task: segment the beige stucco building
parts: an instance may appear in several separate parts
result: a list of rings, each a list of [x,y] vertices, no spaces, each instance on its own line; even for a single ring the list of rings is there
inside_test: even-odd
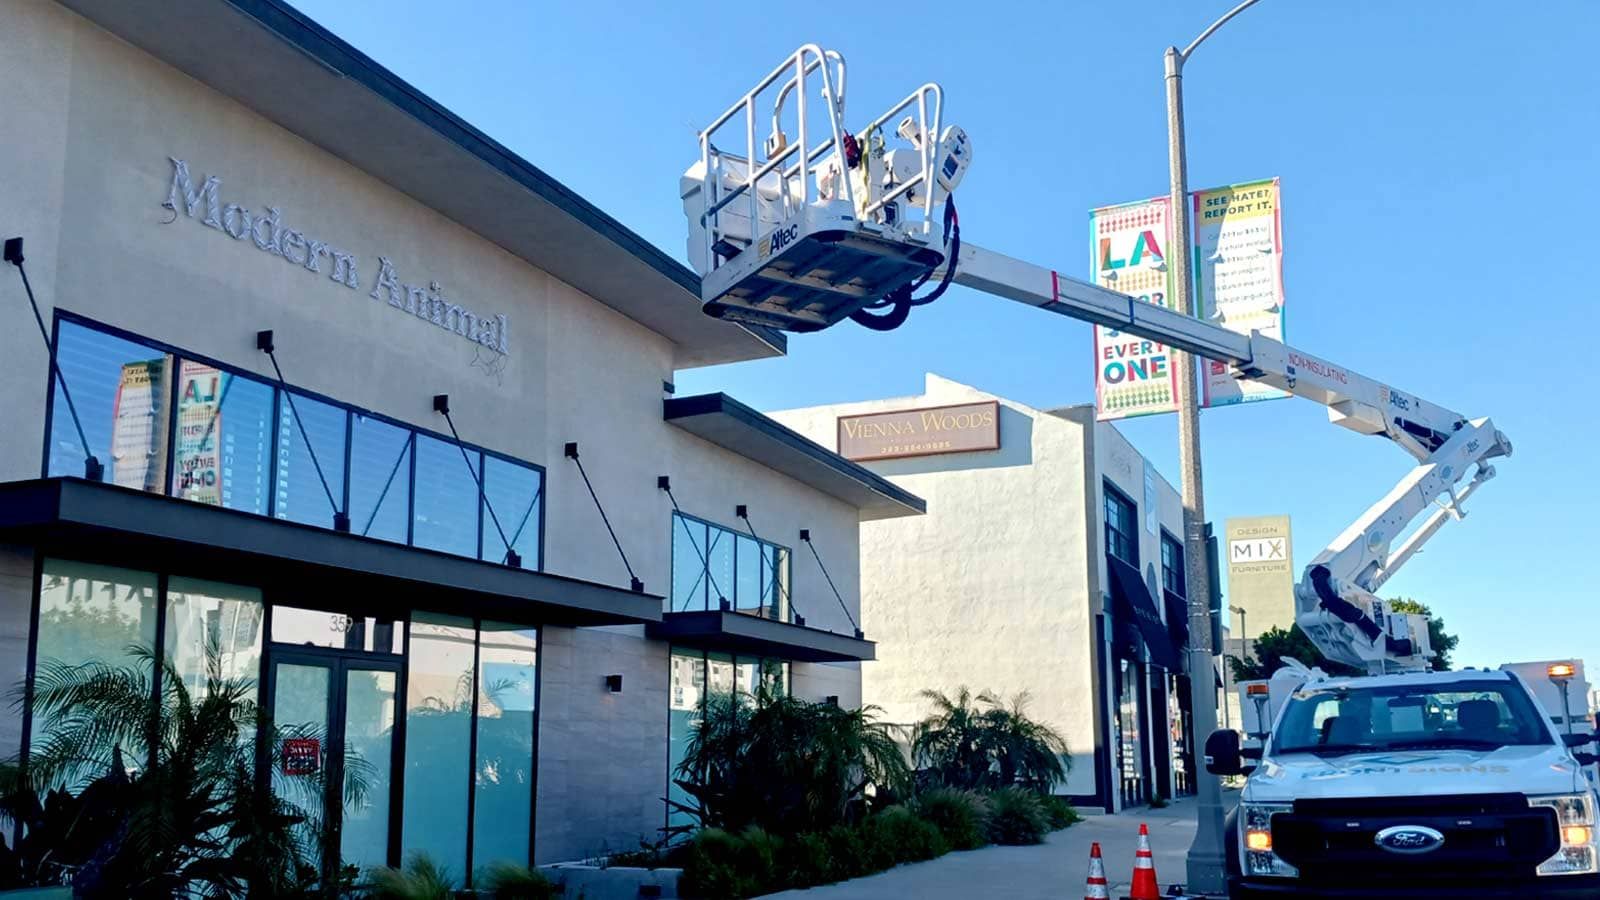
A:
[[[1071,750],[1071,773],[1063,791],[1082,804],[1114,809],[1158,794],[1171,797],[1189,787],[1183,742],[1187,688],[1181,688],[1179,645],[1185,638],[1181,502],[1175,490],[1111,424],[1095,422],[1091,405],[1041,410],[930,373],[921,394],[776,412],[772,416],[824,445],[887,455],[863,464],[928,502],[927,516],[862,525],[862,626],[881,640],[877,662],[863,671],[863,696],[897,722],[914,723],[930,711],[919,691],[990,691],[1008,698],[1026,690],[1031,713],[1062,732]],[[997,403],[992,420],[983,410]]]
[[[0,409],[0,683],[27,686],[41,660],[129,662],[127,645],[148,644],[193,677],[210,644],[278,720],[313,736],[268,751],[275,785],[321,770],[337,781],[364,761],[369,799],[353,806],[331,790],[325,815],[342,826],[341,861],[372,866],[423,849],[465,878],[495,859],[547,862],[636,847],[664,826],[670,762],[707,692],[772,687],[855,705],[873,642],[857,632],[859,521],[920,513],[920,499],[721,395],[673,397],[676,370],[782,354],[783,337],[701,316],[696,276],[532,165],[281,2],[22,0],[0,4],[0,81],[7,85],[6,139],[0,146],[0,238],[16,237],[48,337],[40,341],[16,266],[0,267]],[[0,716],[0,755],[26,754],[50,725],[29,709],[22,718]],[[797,551],[802,529],[819,556]]]

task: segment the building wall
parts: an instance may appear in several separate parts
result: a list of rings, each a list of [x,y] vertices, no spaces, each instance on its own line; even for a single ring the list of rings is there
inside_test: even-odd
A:
[[[1009,696],[1028,691],[1030,713],[1061,731],[1071,749],[1072,772],[1064,793],[1094,793],[1095,719],[1091,652],[1096,607],[1088,583],[1094,514],[1085,508],[1085,445],[1081,425],[930,374],[923,395],[774,413],[774,417],[832,449],[836,440],[836,416],[996,399],[1001,402],[1001,450],[873,462],[871,468],[928,501],[927,516],[862,524],[862,621],[869,637],[879,641],[878,660],[862,669],[864,701],[882,707],[887,720],[912,725],[931,711],[918,692],[928,688],[950,694],[962,687]]]
[[[662,384],[672,379],[673,346],[660,336],[241,105],[46,0],[19,0],[0,5],[0,82],[27,86],[8,99],[7,141],[0,142],[0,230],[26,238],[27,271],[47,322],[58,307],[272,378],[271,364],[253,345],[257,329],[272,329],[288,382],[431,430],[447,429],[431,408],[432,395],[447,392],[462,439],[546,467],[544,568],[558,574],[625,586],[629,577],[573,462],[563,457],[563,444],[573,440],[634,570],[651,593],[666,593],[670,582],[670,504],[655,477],[668,474],[684,510],[734,527],[733,505],[745,502],[763,537],[794,548],[794,600],[813,626],[848,632],[850,624],[796,533],[807,527],[848,603],[858,602],[856,509],[662,422]],[[659,827],[665,778],[668,648],[644,640],[642,628],[577,631],[549,628],[541,668],[539,857],[549,861],[593,851],[595,839],[627,848]],[[0,336],[0,408],[7,409],[10,437],[0,444],[0,482],[39,477],[48,394],[48,361],[8,267],[0,276],[0,296],[12,299]],[[164,208],[175,178],[171,157],[185,160],[196,187],[215,175],[221,204],[279,208],[282,223],[357,256],[359,290],[331,280],[325,258],[318,274],[201,223],[206,212]],[[480,314],[508,316],[508,356],[494,353],[371,297],[382,255],[407,283],[437,282],[443,295]],[[858,668],[796,665],[796,692],[859,698]],[[15,584],[0,574],[0,659],[11,673]],[[605,695],[599,680],[616,672],[626,676],[622,695]],[[10,736],[0,725],[0,751]]]

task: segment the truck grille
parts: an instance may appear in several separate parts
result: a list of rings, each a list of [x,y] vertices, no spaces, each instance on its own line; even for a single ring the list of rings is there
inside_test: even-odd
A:
[[[1488,794],[1430,798],[1390,797],[1295,801],[1293,812],[1272,817],[1273,845],[1278,855],[1299,869],[1303,878],[1325,884],[1420,879],[1442,885],[1533,878],[1535,867],[1559,850],[1559,830],[1554,810],[1530,808],[1521,794]],[[1399,855],[1376,845],[1375,836],[1383,828],[1406,825],[1423,826],[1442,832],[1445,841],[1435,850],[1417,855]]]

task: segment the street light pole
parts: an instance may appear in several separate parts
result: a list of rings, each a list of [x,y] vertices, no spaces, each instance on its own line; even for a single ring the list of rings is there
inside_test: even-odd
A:
[[[1209,603],[1211,576],[1206,545],[1202,471],[1199,443],[1199,411],[1195,360],[1186,352],[1174,351],[1179,419],[1179,454],[1188,584],[1191,645],[1189,661],[1192,709],[1196,736],[1202,739],[1217,727],[1216,694],[1213,679],[1203,677],[1214,670]],[[1182,89],[1182,67],[1194,50],[1223,24],[1258,0],[1244,0],[1208,27],[1182,51],[1170,46],[1164,56],[1169,143],[1170,209],[1173,224],[1172,243],[1166,256],[1172,268],[1177,312],[1193,316],[1190,227]],[[1197,833],[1187,857],[1188,886],[1199,892],[1224,892],[1226,885],[1223,812],[1220,781],[1207,773],[1197,773]]]

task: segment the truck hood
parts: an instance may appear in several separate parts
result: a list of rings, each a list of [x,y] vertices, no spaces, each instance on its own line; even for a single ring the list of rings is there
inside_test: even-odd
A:
[[[1507,746],[1491,751],[1454,749],[1380,752],[1319,756],[1304,752],[1267,757],[1249,778],[1242,799],[1248,802],[1291,802],[1296,799],[1314,799],[1411,795],[1425,796],[1515,792],[1529,795],[1575,793],[1587,787],[1573,759],[1558,745]]]

